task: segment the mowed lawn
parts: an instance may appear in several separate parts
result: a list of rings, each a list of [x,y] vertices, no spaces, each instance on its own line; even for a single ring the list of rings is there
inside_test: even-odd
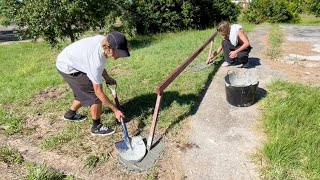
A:
[[[202,31],[190,31],[175,33],[160,34],[152,37],[139,37],[130,40],[131,57],[117,60],[108,59],[106,70],[118,81],[118,93],[126,116],[145,125],[149,124],[151,120],[156,98],[155,90],[156,86],[176,68],[180,64],[195,51],[195,49],[205,41],[213,32],[212,30],[206,30]],[[0,72],[1,76],[0,83],[0,124],[3,130],[7,134],[13,134],[23,131],[24,116],[28,113],[47,113],[59,111],[62,113],[56,115],[60,117],[69,106],[72,100],[72,95],[70,91],[65,92],[69,94],[64,98],[51,102],[50,98],[38,107],[34,106],[32,112],[28,110],[39,93],[51,88],[62,87],[66,88],[63,80],[57,72],[55,66],[55,58],[61,49],[51,48],[44,42],[38,43],[22,43],[4,46],[0,46]],[[205,87],[205,83],[210,79],[215,69],[211,68],[206,70],[197,72],[193,72],[186,69],[165,91],[159,119],[159,128],[167,128],[171,125],[189,115],[197,106],[199,102],[201,93]],[[205,62],[208,52],[208,47],[193,63]],[[105,108],[104,120],[113,119],[109,123],[114,122],[112,112]],[[110,93],[106,91],[110,97]]]

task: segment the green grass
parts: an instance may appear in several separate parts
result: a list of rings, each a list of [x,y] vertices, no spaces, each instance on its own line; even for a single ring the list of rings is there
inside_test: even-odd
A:
[[[95,155],[91,155],[87,157],[85,161],[85,167],[92,170],[93,169],[94,169],[99,161],[99,157]]]
[[[108,73],[118,81],[118,94],[126,117],[132,121],[138,123],[138,127],[144,130],[148,129],[151,121],[156,100],[155,87],[179,65],[183,62],[213,33],[213,29],[207,30],[160,34],[153,36],[137,37],[129,40],[131,57],[117,60],[108,59],[107,66]],[[26,116],[31,117],[41,114],[50,119],[50,123],[54,124],[70,105],[73,99],[72,92],[68,91],[61,97],[57,99],[47,98],[44,102],[33,104],[39,92],[54,88],[67,89],[62,78],[57,72],[55,66],[55,58],[59,52],[43,43],[23,43],[0,47],[0,66],[5,68],[0,69],[1,78],[0,83],[1,96],[0,101],[0,129],[4,129],[5,133],[9,135],[21,132],[25,133],[24,124]],[[198,106],[205,86],[211,79],[218,67],[207,69],[203,71],[193,72],[186,69],[164,92],[164,97],[161,106],[157,129],[160,133],[167,132],[186,117],[194,113]],[[58,150],[62,145],[76,141],[81,141],[81,137],[90,130],[91,120],[77,126],[67,125],[58,132],[45,136],[39,144],[43,150]],[[103,123],[114,127],[115,123],[113,113],[105,107],[102,119]],[[204,63],[207,57],[209,48],[206,48],[192,64]],[[253,26],[245,25],[246,32],[252,30]],[[215,42],[215,48],[222,41],[219,37]],[[88,108],[82,108],[82,113],[88,114]],[[111,94],[107,90],[109,98]]]
[[[239,21],[238,23],[242,25],[246,33],[254,31],[254,30],[256,26],[254,24],[243,21]]]
[[[50,168],[44,165],[42,165],[38,166],[32,163],[28,163],[27,166],[28,175],[27,175],[26,179],[29,180],[75,180],[75,178],[74,177],[65,175]]]
[[[28,106],[33,96],[38,92],[48,87],[52,87],[62,83],[61,79],[57,77],[55,67],[55,61],[56,51],[51,49],[43,42],[41,43],[23,43],[6,46],[1,46],[0,51],[0,73],[1,77],[0,82],[0,90],[1,94],[0,99],[0,126],[5,127],[6,133],[10,135],[21,131],[21,124],[23,120],[23,116],[21,115],[22,105]]]
[[[29,162],[26,162],[20,153],[20,152],[13,148],[5,146],[0,146],[0,162],[4,162],[5,163],[9,166],[17,164],[21,164],[26,165],[27,168],[26,177],[27,180],[55,180],[60,179],[69,180],[73,180],[75,179],[71,176],[67,176],[43,165],[39,165],[39,166]],[[14,168],[18,168],[20,167],[16,167]]]
[[[68,142],[72,140],[77,139],[81,137],[81,128],[79,124],[69,124],[67,128],[63,131],[59,133],[52,136],[47,137],[41,142],[40,147],[44,150],[50,150],[58,148],[61,144]]]
[[[320,91],[319,87],[310,87],[297,84],[292,84],[287,82],[277,81],[268,86],[269,95],[263,100],[262,106],[265,108],[263,115],[263,124],[267,137],[267,141],[261,150],[263,159],[266,161],[266,166],[262,173],[266,179],[320,179],[320,163],[319,159],[320,149],[320,138],[319,134],[320,130]]]
[[[316,17],[315,15],[307,14],[301,14],[300,17],[301,19],[299,23],[297,24],[299,25],[314,26],[319,26],[320,24],[320,17]]]
[[[24,160],[21,154],[16,150],[12,148],[5,146],[0,146],[0,162],[3,162],[9,164],[20,164],[25,161]]]
[[[281,47],[283,40],[282,36],[282,32],[278,24],[273,24],[269,34],[268,42],[269,46],[267,50],[267,55],[271,60],[275,60],[280,56],[281,52]]]
[[[4,128],[4,133],[8,135],[11,135],[20,132],[22,128],[22,122],[20,118],[19,117],[18,113],[15,113],[11,110],[7,109],[6,111],[0,103],[0,132],[2,128],[3,130]]]
[[[15,103],[20,103],[31,98],[35,93],[49,86],[55,86],[61,83],[61,79],[57,78],[56,74],[55,63],[55,58],[56,54],[55,50],[51,49],[43,42],[41,43],[23,43],[7,46],[2,46],[0,49],[0,59],[1,57],[0,66],[1,66],[0,73],[2,77],[0,80],[0,91],[2,92],[2,96],[0,96],[0,101],[2,104]]]
[[[149,172],[148,173],[148,174],[145,178],[145,180],[155,180],[159,178],[158,175],[158,173],[156,169],[155,168],[151,168]]]
[[[127,59],[123,59],[115,61],[108,59],[107,69],[110,75],[114,76],[118,80],[119,88],[118,92],[125,114],[130,118],[148,124],[151,119],[156,97],[154,90],[157,85],[166,77],[180,64],[200,45],[207,39],[213,30],[206,30],[204,31],[191,31],[176,33],[159,34],[153,37],[141,37],[131,40],[131,57]],[[21,113],[22,109],[29,108],[34,96],[41,91],[50,87],[55,87],[64,83],[62,79],[55,69],[55,59],[58,53],[55,49],[51,49],[44,43],[21,43],[8,46],[2,46],[0,49],[0,66],[5,68],[0,68],[0,73],[2,77],[0,80],[1,101],[0,110],[0,126],[6,127],[6,134],[12,134],[21,131],[21,123],[24,119],[24,113]],[[212,70],[208,70],[197,73],[186,71],[171,84],[165,92],[160,116],[159,127],[167,127],[178,119],[180,120],[188,114],[197,102],[206,82],[212,74]],[[50,106],[61,111],[67,109],[72,99],[72,95],[70,95],[58,102],[51,103]],[[197,59],[194,63],[204,62],[207,56],[208,48]],[[114,115],[108,109],[106,112],[106,118],[110,118]],[[40,106],[37,108],[45,110],[41,113],[50,112],[50,109],[44,109]]]
[[[55,59],[59,51],[51,48],[45,43],[23,43],[0,47],[0,73],[1,77],[0,82],[0,132],[9,135],[22,132],[24,136],[31,135],[37,127],[31,127],[31,131],[25,129],[26,117],[40,117],[42,121],[50,120],[50,125],[54,125],[58,119],[70,105],[73,99],[72,92],[66,90],[63,79],[57,72],[55,66]],[[118,94],[126,116],[132,121],[138,123],[138,127],[147,130],[150,124],[156,99],[155,87],[194,52],[213,32],[213,30],[205,30],[201,31],[189,31],[174,33],[159,34],[151,37],[138,37],[130,39],[131,57],[126,59],[120,59],[116,61],[110,59],[107,63],[107,72],[118,81]],[[177,124],[186,117],[194,113],[199,105],[203,91],[206,85],[211,79],[218,67],[204,70],[205,71],[193,72],[187,69],[165,90],[160,112],[157,129],[157,133],[162,133],[174,130]],[[88,146],[87,139],[83,138],[90,130],[91,122],[89,117],[89,121],[75,125],[66,123],[64,127],[41,138],[36,140],[43,151],[58,151],[64,148],[63,152],[69,155],[76,151],[83,155],[94,152],[94,147]],[[70,178],[45,166],[28,165],[28,179],[57,179]],[[56,88],[62,88],[66,93],[57,99],[47,98],[44,102],[38,103],[36,98],[39,93]],[[90,168],[94,168],[99,163],[109,159],[106,155],[96,155],[92,154],[85,161],[85,165]],[[102,119],[103,123],[115,127],[121,135],[120,126],[115,126],[114,114],[105,107]],[[208,47],[200,55],[192,64],[204,63],[208,54]],[[115,140],[110,138],[104,146],[111,147]],[[221,37],[215,40],[215,48],[221,41]],[[81,113],[88,114],[88,108],[82,108]],[[5,154],[3,158],[11,158],[10,154]],[[250,27],[245,30],[250,32]],[[109,98],[112,95],[108,92]],[[157,176],[152,173],[152,177]]]

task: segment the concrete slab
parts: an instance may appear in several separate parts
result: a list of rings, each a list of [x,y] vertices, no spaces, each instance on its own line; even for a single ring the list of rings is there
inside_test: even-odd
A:
[[[164,145],[163,138],[158,136],[154,138],[153,144],[150,150],[151,151],[147,151],[146,155],[140,162],[136,162],[128,161],[119,157],[119,162],[123,165],[130,171],[135,171],[140,172],[145,171],[153,167],[156,161],[159,157],[163,151],[165,146]],[[147,144],[147,142],[146,138],[144,138],[145,144]]]

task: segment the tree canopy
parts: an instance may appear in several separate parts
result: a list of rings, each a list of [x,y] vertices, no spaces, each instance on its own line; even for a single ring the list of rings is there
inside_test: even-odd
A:
[[[266,21],[274,23],[289,23],[293,22],[294,23],[299,21],[299,13],[311,13],[319,17],[320,15],[320,0],[253,0],[250,4],[248,9],[244,13],[244,17],[247,21],[251,22],[258,23]]]
[[[42,37],[50,43],[54,45],[58,42],[58,38],[62,38],[69,37],[73,42],[77,38],[79,34],[92,28],[101,27],[105,26],[105,17],[109,14],[113,7],[112,2],[107,0],[25,0],[21,1],[13,0],[2,0],[0,6],[1,14],[4,18],[4,24],[14,23],[21,27],[24,27],[28,36],[34,38]]]
[[[61,39],[69,37],[73,43],[80,34],[90,29],[94,29],[113,24],[116,18],[120,19],[124,25],[123,31],[139,34],[150,34],[162,32],[183,30],[188,29],[201,29],[210,27],[222,20],[236,21],[240,11],[240,7],[229,0],[187,0],[183,1],[179,0],[0,0],[0,17],[3,17],[2,23],[7,24],[14,23],[24,30],[24,34],[32,38],[42,37],[52,45],[54,45]]]

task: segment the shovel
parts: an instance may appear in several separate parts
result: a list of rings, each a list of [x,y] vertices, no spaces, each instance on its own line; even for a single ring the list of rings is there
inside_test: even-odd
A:
[[[120,157],[124,159],[125,160],[135,162],[139,162],[142,160],[146,153],[146,146],[141,136],[129,137],[126,126],[125,121],[122,117],[121,119],[121,123],[122,129],[124,136],[124,140],[122,141],[116,142],[115,145],[116,148],[119,153]],[[107,85],[109,89],[110,89],[117,107],[120,111],[121,109],[120,104],[117,96],[116,89],[117,85]]]

